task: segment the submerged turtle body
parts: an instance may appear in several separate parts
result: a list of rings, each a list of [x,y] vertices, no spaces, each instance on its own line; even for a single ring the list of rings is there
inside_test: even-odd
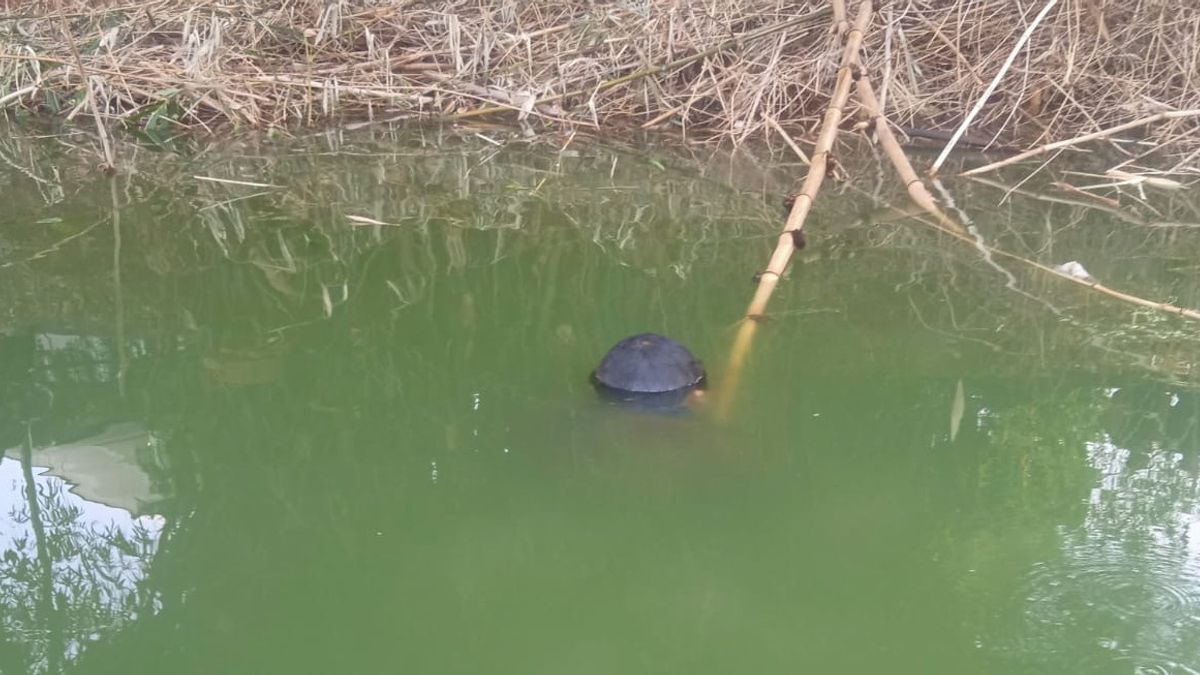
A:
[[[671,339],[652,333],[646,333],[623,339],[611,348],[593,374],[594,381],[611,393],[637,396],[644,395],[686,394],[690,389],[704,385],[705,371],[702,364],[687,348]]]

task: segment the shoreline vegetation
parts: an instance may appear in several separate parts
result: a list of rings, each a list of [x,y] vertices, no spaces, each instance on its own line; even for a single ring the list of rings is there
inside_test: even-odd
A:
[[[672,130],[694,140],[811,143],[834,93],[847,23],[839,1],[798,3],[773,0],[591,2],[291,0],[287,1],[25,2],[6,1],[0,13],[0,109],[95,123],[104,144],[107,129],[122,128],[159,140],[194,130],[215,132],[232,127],[273,129],[405,119],[527,121],[567,131],[618,132],[632,127]],[[1153,0],[1118,3],[1102,0],[1020,3],[1009,0],[900,0],[875,8],[863,35],[859,67],[874,85],[882,114],[902,138],[915,136],[941,138],[962,129],[958,144],[1026,151],[1039,158],[1075,149],[1074,140],[1091,135],[1135,175],[1195,173],[1200,152],[1200,5]],[[870,117],[853,98],[844,113],[844,127],[865,130]]]
[[[1123,302],[1200,321],[1200,311],[1134,295],[1100,284],[1076,260],[1052,267],[1025,256],[994,248],[968,227],[969,220],[952,218],[944,212],[912,165],[888,123],[880,97],[876,95],[870,71],[861,56],[874,13],[873,0],[860,0],[852,27],[844,0],[830,0],[836,33],[845,39],[837,77],[804,183],[790,203],[788,218],[765,269],[758,274],[756,291],[739,326],[730,353],[723,396],[718,406],[718,415],[725,420],[733,404],[737,384],[760,320],[765,317],[767,304],[795,251],[804,248],[804,225],[823,182],[853,86],[864,118],[909,194],[912,203],[924,213],[921,221],[978,249],[992,265],[994,256],[1001,256],[1051,276],[1064,279]],[[1044,19],[1058,4],[1058,0],[1046,0],[1039,12],[1027,26],[983,92],[927,171],[939,190],[943,189],[936,179],[937,172],[974,119],[982,111],[1019,54]],[[1200,111],[1188,110],[1164,112],[1084,135],[1036,147],[1009,158],[965,171],[962,175],[970,176],[1087,141],[1108,138],[1119,132],[1162,120],[1195,117]],[[945,200],[953,209],[953,199]]]
[[[825,177],[842,171],[835,154],[846,136],[873,136],[918,210],[903,213],[975,249],[998,271],[998,257],[1130,305],[1197,321],[1200,310],[1131,294],[1099,283],[1077,261],[1044,261],[994,248],[975,233],[939,182],[919,178],[902,145],[916,137],[935,140],[942,150],[927,171],[933,177],[951,151],[967,146],[1006,150],[1009,156],[961,173],[970,177],[1028,159],[1028,175],[1010,186],[1015,191],[1049,162],[1096,149],[1088,173],[1056,172],[1054,186],[1067,195],[1117,209],[1111,190],[1180,190],[1200,178],[1200,6],[1153,0],[1117,4],[1102,0],[898,0],[879,6],[864,0],[848,11],[845,0],[800,3],[760,0],[647,0],[641,3],[393,0],[381,3],[347,0],[91,2],[6,2],[0,20],[0,111],[94,124],[106,170],[119,166],[109,134],[118,129],[158,144],[195,131],[218,132],[243,128],[287,132],[304,127],[337,128],[405,121],[520,124],[528,134],[543,130],[564,150],[579,133],[614,136],[632,129],[656,130],[692,141],[783,145],[809,168],[731,350],[733,382],[773,289],[803,240],[804,221]]]

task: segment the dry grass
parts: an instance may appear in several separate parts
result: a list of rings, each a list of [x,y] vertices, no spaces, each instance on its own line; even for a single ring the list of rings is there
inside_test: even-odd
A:
[[[227,125],[277,128],[339,120],[504,114],[580,127],[675,125],[690,134],[729,139],[770,138],[775,122],[795,131],[810,129],[828,101],[840,47],[826,3],[772,0],[606,3],[572,0],[550,3],[511,0],[439,2],[334,0],[98,2],[67,0],[57,3],[10,3],[0,26],[0,108],[33,108],[73,118],[89,114],[92,100],[102,116],[158,136],[193,127],[215,129]],[[974,137],[1027,146],[1062,140],[1162,112],[1200,108],[1200,5],[1159,0],[1112,3],[1101,0],[1063,0],[1047,15],[972,126]],[[877,13],[864,46],[864,61],[891,120],[901,126],[947,130],[956,127],[984,90],[1041,4],[1007,0],[900,0]],[[1179,169],[1195,167],[1200,154],[1200,122],[1194,117],[1164,121],[1105,142],[1134,161],[1149,153]]]

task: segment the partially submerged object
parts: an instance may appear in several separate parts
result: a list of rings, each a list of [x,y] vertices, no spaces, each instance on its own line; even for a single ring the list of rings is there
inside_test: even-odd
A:
[[[680,343],[658,334],[645,333],[623,339],[610,349],[591,376],[600,394],[610,400],[633,403],[650,408],[670,408],[680,406],[693,391],[704,388],[706,375],[702,362]]]

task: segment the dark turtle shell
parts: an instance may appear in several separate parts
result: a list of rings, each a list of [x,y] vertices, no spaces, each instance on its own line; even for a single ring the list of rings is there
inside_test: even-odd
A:
[[[705,378],[705,371],[702,364],[686,347],[666,337],[651,333],[646,333],[623,339],[609,350],[593,374],[594,381],[605,387],[623,392],[640,393],[660,393],[674,391],[701,385]]]

